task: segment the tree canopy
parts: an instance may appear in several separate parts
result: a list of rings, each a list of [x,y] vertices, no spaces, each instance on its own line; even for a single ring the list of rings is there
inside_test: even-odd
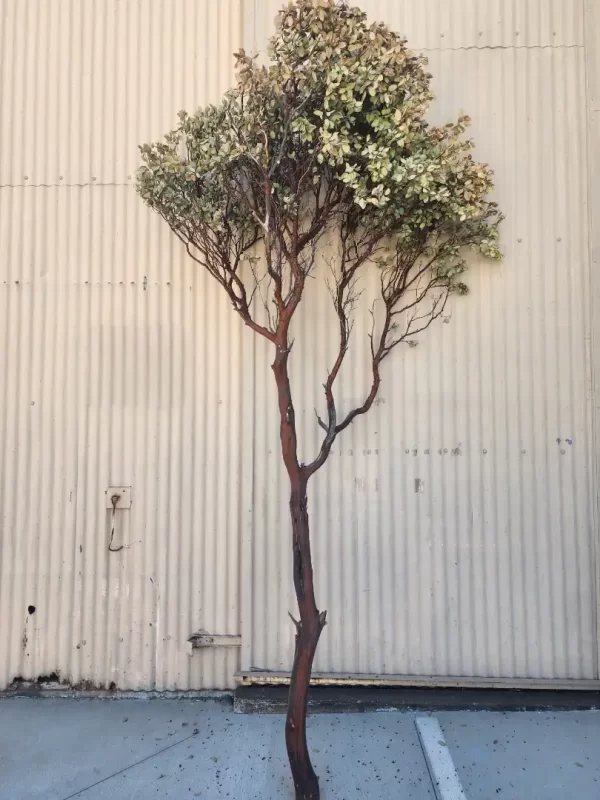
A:
[[[501,219],[496,204],[487,198],[492,188],[492,170],[472,157],[473,142],[463,136],[471,120],[464,115],[440,128],[425,119],[433,98],[426,59],[410,51],[404,39],[380,22],[369,24],[362,10],[327,0],[296,0],[278,14],[276,32],[269,44],[269,63],[265,66],[242,50],[235,54],[237,82],[218,105],[203,107],[194,114],[179,112],[179,125],[160,142],[141,146],[143,164],[138,173],[138,190],[145,202],[166,220],[194,258],[220,282],[244,322],[274,341],[279,318],[288,304],[297,305],[304,278],[314,266],[320,236],[334,229],[340,245],[332,295],[339,316],[345,304],[352,304],[359,267],[375,262],[381,270],[382,298],[389,321],[383,355],[419,330],[417,307],[428,297],[439,314],[450,291],[467,292],[462,277],[467,247],[498,260],[498,225]],[[263,286],[267,318],[260,322],[251,309],[256,286],[247,286],[249,272]],[[414,308],[412,324],[399,320]]]

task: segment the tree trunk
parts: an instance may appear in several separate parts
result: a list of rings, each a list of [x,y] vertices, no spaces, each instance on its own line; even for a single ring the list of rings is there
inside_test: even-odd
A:
[[[294,583],[300,616],[297,626],[294,661],[291,676],[286,724],[286,745],[295,788],[296,800],[319,800],[320,794],[318,780],[312,766],[308,752],[306,734],[306,724],[308,693],[313,660],[321,632],[325,624],[326,612],[319,613],[315,602],[310,545],[306,490],[306,478],[300,473],[299,477],[291,476],[291,490],[290,506],[293,540],[293,567]]]
[[[293,577],[300,618],[296,623],[295,653],[291,677],[286,724],[286,745],[295,788],[296,800],[319,800],[320,795],[318,781],[309,758],[306,737],[306,721],[308,692],[313,659],[321,632],[325,624],[326,612],[319,613],[315,602],[309,532],[309,523],[306,492],[310,475],[303,466],[298,463],[295,418],[287,365],[290,350],[287,339],[287,320],[281,325],[276,344],[276,355],[272,366],[277,386],[280,417],[280,434],[282,455],[290,480],[291,491],[290,504],[293,544]]]

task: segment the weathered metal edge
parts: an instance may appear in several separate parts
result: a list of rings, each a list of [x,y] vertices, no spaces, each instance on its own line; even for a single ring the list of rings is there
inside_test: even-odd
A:
[[[229,690],[202,690],[164,691],[89,689],[71,689],[66,686],[38,685],[34,682],[21,684],[17,687],[0,690],[0,700],[14,698],[45,699],[57,698],[79,700],[89,699],[122,700],[179,700],[212,701],[223,702],[229,704],[233,703],[233,692]]]
[[[499,689],[389,686],[383,687],[369,686],[321,686],[311,686],[308,703],[309,713],[356,713],[458,710],[507,712],[512,711],[559,711],[588,710],[600,708],[600,692],[555,690]],[[237,687],[234,698],[234,712],[252,714],[256,713],[283,714],[286,710],[288,699],[288,688],[283,685],[259,686],[242,685]]]
[[[410,687],[502,689],[528,689],[588,691],[600,691],[600,680],[590,679],[583,680],[565,679],[513,678],[486,678],[455,676],[451,677],[437,676],[388,675],[366,674],[325,673],[313,673],[310,685],[347,686]],[[290,674],[285,672],[253,671],[239,671],[234,675],[237,685],[289,685]]]

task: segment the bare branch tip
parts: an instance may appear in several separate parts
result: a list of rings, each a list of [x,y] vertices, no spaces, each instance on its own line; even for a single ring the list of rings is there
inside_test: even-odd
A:
[[[288,610],[288,615],[294,624],[298,633],[300,632],[301,628],[301,623],[300,621],[295,619],[292,614]]]
[[[315,413],[319,426],[326,431],[328,431],[328,427],[324,422],[318,413],[315,407],[314,409]]]

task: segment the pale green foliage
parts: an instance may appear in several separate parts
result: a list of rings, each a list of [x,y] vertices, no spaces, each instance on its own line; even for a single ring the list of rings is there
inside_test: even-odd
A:
[[[466,115],[443,127],[432,126],[424,119],[432,99],[425,58],[408,51],[405,40],[381,23],[369,24],[362,10],[326,0],[298,0],[279,12],[276,34],[269,43],[270,65],[262,68],[242,51],[237,56],[237,86],[216,106],[209,106],[192,115],[180,112],[180,125],[160,143],[141,147],[144,164],[138,172],[138,189],[145,202],[162,216],[226,289],[231,269],[235,275],[258,239],[289,263],[327,229],[338,228],[346,243],[366,254],[365,230],[378,233],[370,252],[374,253],[384,240],[394,258],[381,257],[384,270],[408,269],[427,259],[435,279],[431,288],[456,289],[465,266],[464,247],[470,247],[493,259],[499,259],[498,234],[499,212],[486,197],[492,188],[492,170],[472,159],[472,142],[462,137],[470,121]],[[243,316],[247,313],[237,293],[231,300]],[[328,210],[319,217],[319,206]]]

